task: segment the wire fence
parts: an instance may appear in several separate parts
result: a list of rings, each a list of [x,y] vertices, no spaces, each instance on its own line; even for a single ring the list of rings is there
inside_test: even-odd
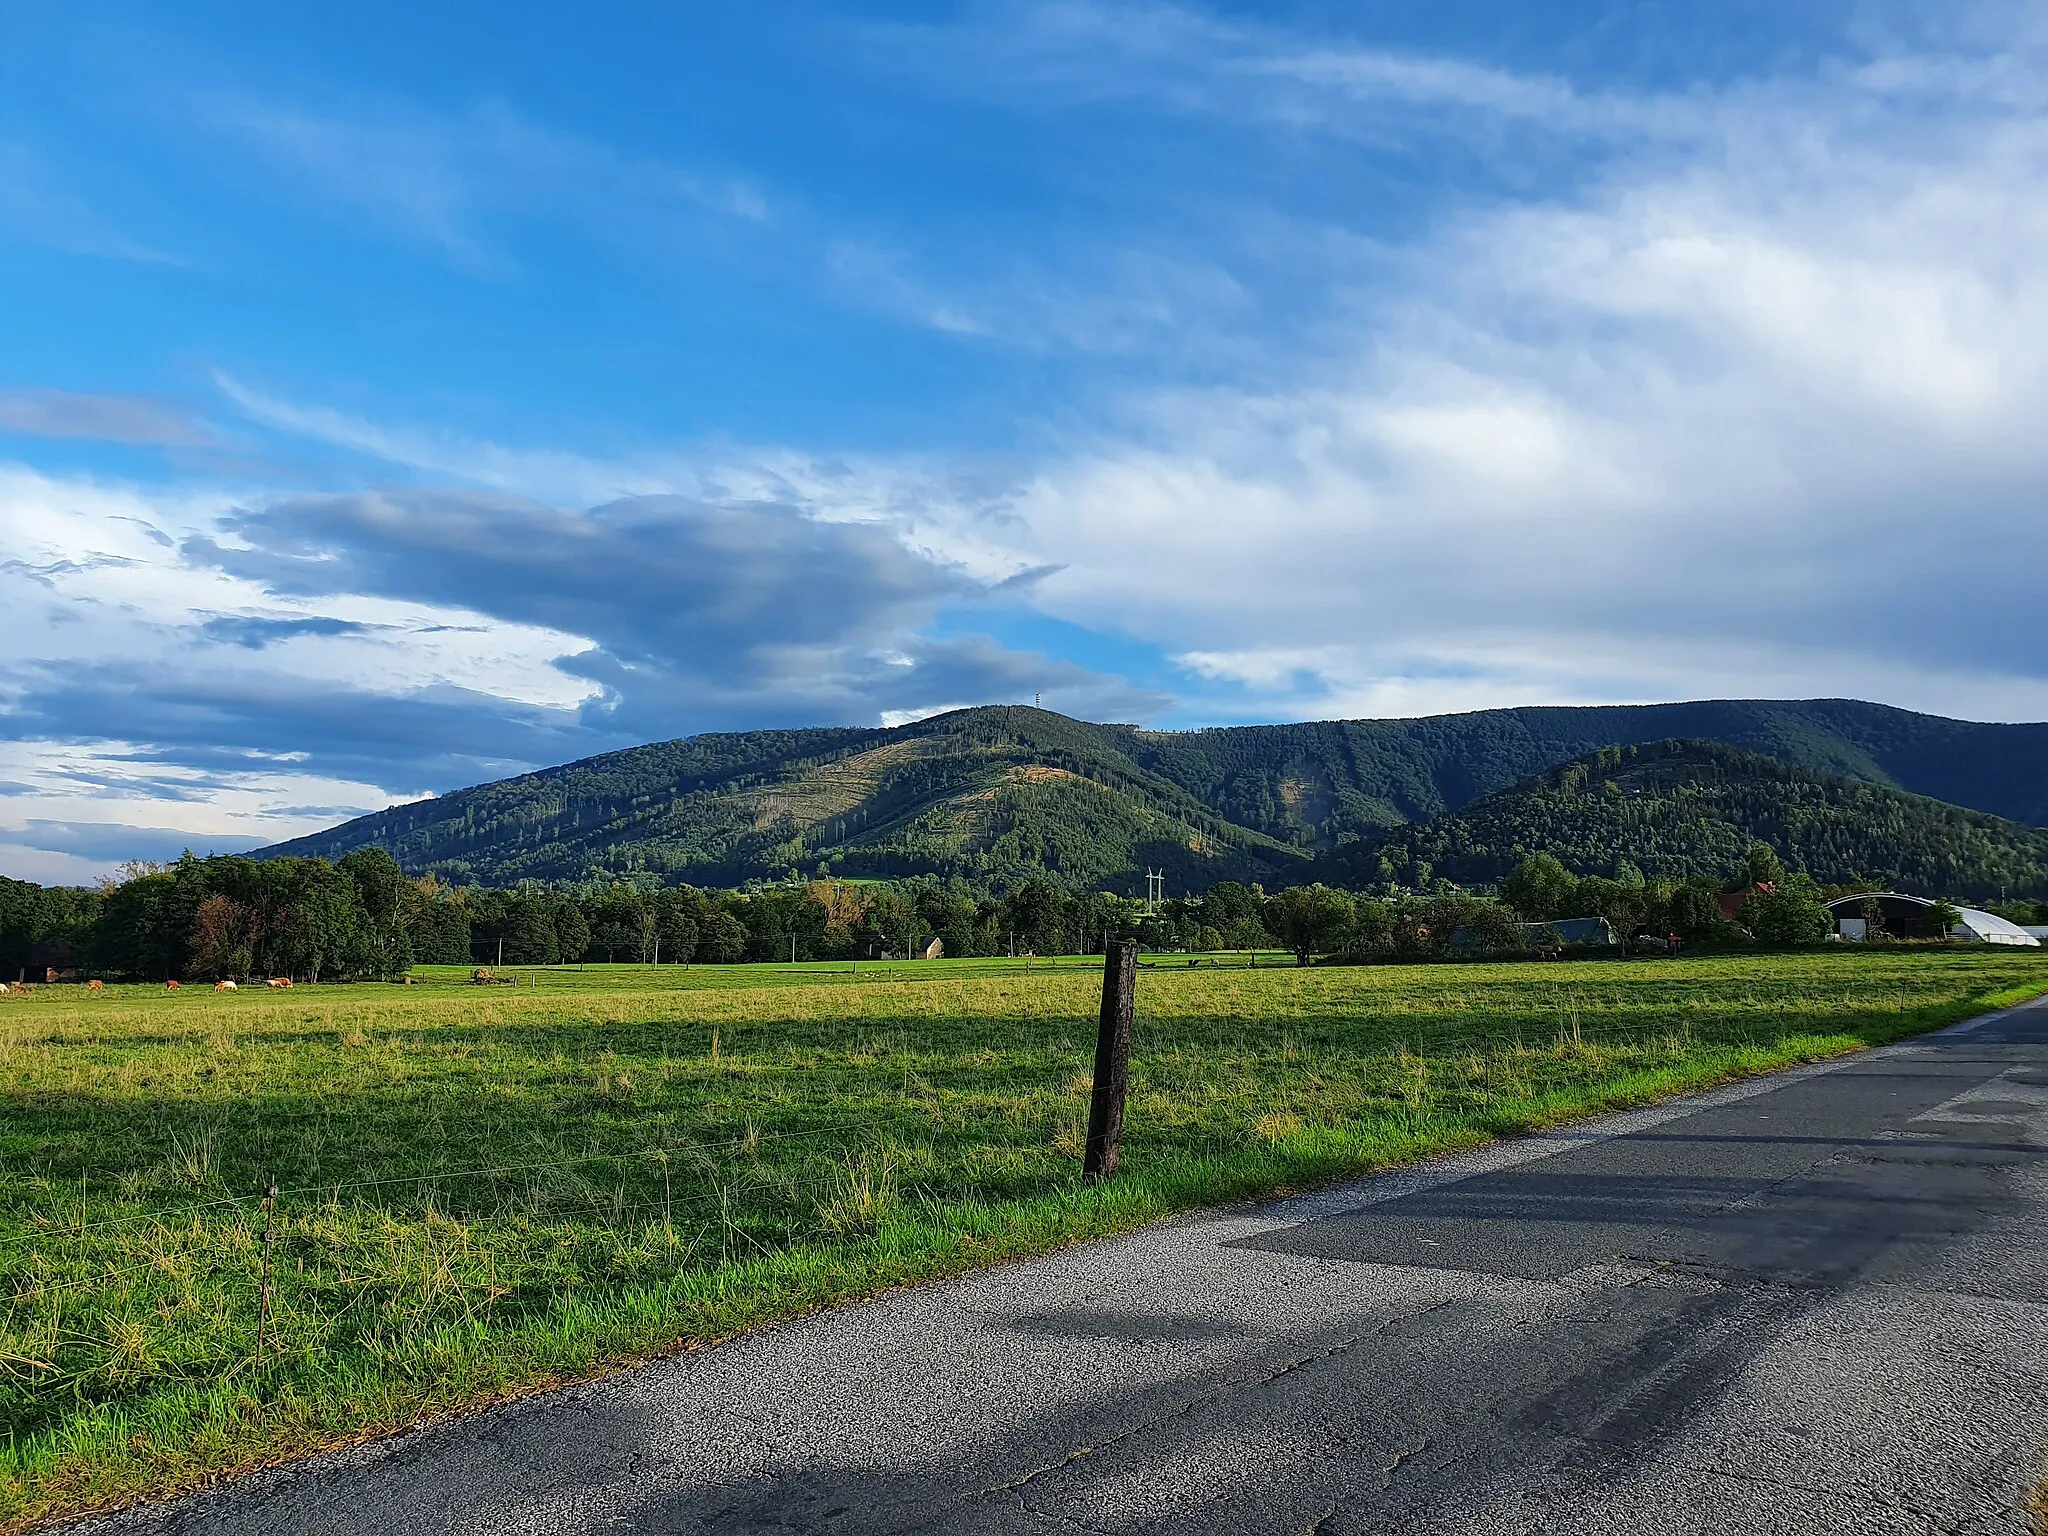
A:
[[[845,1155],[858,1158],[861,1138],[875,1129],[872,1120],[779,1129],[750,1128],[715,1137],[678,1137],[635,1148],[459,1167],[435,1166],[372,1178],[277,1186],[172,1206],[139,1210],[70,1224],[54,1216],[35,1217],[51,1235],[77,1240],[121,1229],[152,1225],[167,1235],[230,1208],[243,1217],[266,1206],[273,1224],[281,1212],[325,1208],[351,1193],[410,1188],[429,1204],[451,1184],[628,1164],[650,1167],[671,1178],[677,1169],[718,1180],[718,1170],[740,1150],[833,1138],[851,1143]],[[1530,1048],[1518,1037],[1505,1041],[1497,1031],[1462,1030],[1417,1022],[1417,1027],[1387,1041],[1381,1055],[1453,1056],[1464,1052]],[[90,1290],[164,1268],[160,1257],[78,1278],[10,1288],[1,1299],[14,1306],[59,1293]],[[726,1192],[773,1187],[777,1192],[798,1193],[835,1187],[844,1177],[839,1172],[804,1179],[751,1166],[726,1170]],[[1641,1042],[1647,1031],[1639,1024],[1608,1030],[1585,1023],[1576,1009],[1557,1028],[1552,1045],[1569,1041],[1594,1045]],[[612,1217],[675,1206],[672,1195],[610,1207]],[[62,1257],[30,1251],[28,1266],[66,1262]],[[869,1143],[864,1149],[868,1156],[887,1155],[892,1143]]]

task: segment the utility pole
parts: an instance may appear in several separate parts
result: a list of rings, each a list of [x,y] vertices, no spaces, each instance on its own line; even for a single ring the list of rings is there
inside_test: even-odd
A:
[[[1114,1176],[1117,1168],[1126,1096],[1130,1038],[1134,1014],[1137,949],[1135,941],[1124,941],[1107,949],[1083,1173],[1085,1183],[1098,1184]]]

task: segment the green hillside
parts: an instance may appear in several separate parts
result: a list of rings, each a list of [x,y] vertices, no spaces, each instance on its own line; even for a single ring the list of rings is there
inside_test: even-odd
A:
[[[1407,720],[1318,722],[1167,733],[1083,722],[1040,709],[1000,706],[959,711],[894,729],[837,728],[702,735],[635,748],[391,809],[268,851],[337,856],[359,846],[384,845],[408,868],[491,884],[639,869],[707,885],[824,866],[843,877],[935,872],[1006,883],[1043,869],[1074,883],[1138,889],[1145,867],[1166,869],[1173,890],[1200,889],[1221,878],[1287,880],[1307,856],[1448,813],[1586,752],[1677,737],[1717,741],[1810,770],[1934,797],[2031,824],[2048,822],[2048,725],[1978,725],[1852,701],[1822,700],[1496,710]]]
[[[1164,869],[1176,889],[1205,888],[1219,879],[1266,879],[1306,857],[1294,845],[1233,823],[1129,754],[1130,728],[1097,726],[1034,708],[990,708],[958,712],[890,730],[829,729],[700,736],[616,753],[392,809],[267,851],[333,856],[370,843],[386,847],[408,868],[496,885],[528,878],[577,878],[593,870],[644,870],[706,886],[822,867],[841,877],[883,877],[932,872],[1006,884],[1046,871],[1078,885],[1128,884],[1148,867]]]
[[[1626,861],[1651,879],[1721,878],[1741,869],[1749,844],[1768,841],[1790,866],[1826,883],[1860,880],[1909,891],[1985,897],[2048,894],[2048,835],[2018,823],[1865,781],[1810,770],[1712,742],[1678,741],[1601,749],[1486,797],[1458,813],[1342,848],[1320,858],[1303,874],[1350,884],[1443,877],[1462,883],[1497,881],[1530,852],[1549,851],[1576,875],[1615,876]]]

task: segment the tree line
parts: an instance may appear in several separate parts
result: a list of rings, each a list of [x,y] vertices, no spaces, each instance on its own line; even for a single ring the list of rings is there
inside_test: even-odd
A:
[[[460,893],[432,879],[412,880],[383,849],[354,852],[334,863],[318,858],[185,857],[168,865],[134,863],[93,891],[0,879],[0,975],[77,968],[114,977],[205,980],[280,975],[313,980],[397,975],[419,961],[463,962],[469,958],[470,932]]]
[[[949,957],[1100,952],[1109,942],[1133,938],[1158,948],[1272,945],[1260,918],[1268,900],[1257,888],[1231,884],[1150,913],[1141,901],[1104,892],[1079,897],[1048,879],[1028,880],[1004,897],[928,876],[890,882],[821,880],[721,891],[659,884],[649,877],[494,890],[408,876],[387,851],[373,848],[326,858],[185,857],[167,865],[131,865],[96,890],[50,887],[0,877],[0,977],[39,975],[47,968],[140,979],[214,980],[266,976],[335,980],[397,976],[416,964],[542,965],[593,961],[679,964],[921,957],[935,938]]]
[[[332,863],[318,857],[185,857],[169,865],[130,866],[95,891],[0,879],[0,978],[55,968],[142,979],[205,980],[273,975],[332,980],[398,976],[415,964],[543,965],[594,961],[681,964],[874,959],[923,955],[935,938],[949,957],[1101,953],[1111,941],[1193,953],[1283,947],[1304,964],[1315,958],[1425,960],[1459,954],[1508,954],[1548,947],[1539,925],[1577,918],[1604,918],[1622,940],[1643,933],[1693,946],[1817,943],[1833,930],[1824,900],[1840,891],[1786,870],[1770,846],[1758,843],[1728,879],[1648,880],[1627,864],[1616,878],[1575,876],[1550,853],[1527,854],[1488,897],[1461,892],[1379,898],[1314,883],[1273,892],[1232,880],[1156,906],[1108,892],[1077,895],[1049,879],[1028,880],[1004,896],[927,876],[885,883],[823,879],[722,891],[658,884],[650,877],[495,890],[408,876],[384,849],[357,850]],[[1734,922],[1724,916],[1722,897],[1730,889],[1747,892]]]

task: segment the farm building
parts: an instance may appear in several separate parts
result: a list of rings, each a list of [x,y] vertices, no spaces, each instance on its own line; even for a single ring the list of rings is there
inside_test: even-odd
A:
[[[1718,898],[1722,921],[1730,923],[1739,923],[1743,906],[1752,895],[1767,895],[1775,893],[1776,887],[1772,882],[1757,882],[1734,891],[1722,893]]]
[[[1568,946],[1611,947],[1618,945],[1619,939],[1612,925],[1603,917],[1559,919],[1543,923],[1522,924],[1524,932],[1531,944],[1558,944]]]
[[[1908,939],[1939,937],[1928,917],[1936,903],[1925,898],[1889,892],[1850,895],[1825,903],[1835,918],[1837,933],[1846,940],[1862,941],[1876,937]],[[1969,941],[2025,947],[2039,947],[2041,940],[2023,928],[1993,914],[1972,908],[1958,907],[1959,920],[1951,936]]]

